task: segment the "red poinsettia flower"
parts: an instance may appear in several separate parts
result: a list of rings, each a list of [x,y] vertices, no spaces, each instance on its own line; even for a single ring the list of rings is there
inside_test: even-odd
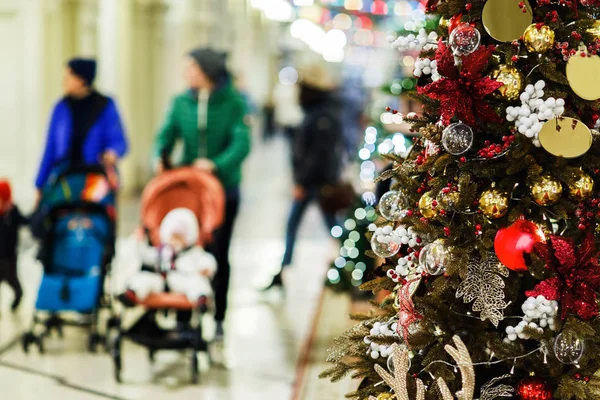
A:
[[[462,66],[460,70],[456,67],[454,56],[449,48],[440,41],[436,54],[437,67],[442,78],[423,87],[418,87],[418,93],[426,95],[441,102],[441,117],[443,125],[448,125],[452,117],[456,116],[465,123],[471,126],[475,126],[477,122],[494,122],[498,123],[502,121],[491,106],[482,99],[503,85],[502,83],[483,75],[483,71],[496,47],[494,46],[481,46],[474,52],[462,58]]]
[[[598,316],[598,307],[596,303],[596,293],[600,288],[600,267],[598,263],[598,256],[593,235],[589,234],[581,245],[577,248],[571,239],[558,236],[552,236],[549,244],[536,244],[536,252],[547,262],[546,267],[552,269],[559,274],[554,277],[546,280],[537,285],[533,290],[525,292],[527,296],[534,296],[543,295],[549,300],[558,300],[561,308],[561,318],[565,319],[568,314],[575,314],[585,321]]]

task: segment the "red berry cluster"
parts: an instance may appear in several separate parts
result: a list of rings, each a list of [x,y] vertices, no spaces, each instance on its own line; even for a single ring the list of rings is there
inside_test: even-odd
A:
[[[550,4],[550,0],[537,0],[538,7],[539,6],[551,5]]]
[[[471,3],[467,3],[465,6],[465,8],[468,12],[469,11],[472,9],[472,5]]]
[[[550,20],[551,22],[556,23],[559,21],[559,16],[558,12],[554,10],[555,11],[548,12],[546,15],[546,20]],[[548,5],[550,2],[551,1],[548,1]]]
[[[575,373],[573,376],[574,379],[577,380],[582,380],[586,382],[587,384],[591,378],[588,376],[583,376],[583,375],[579,373]]]
[[[592,199],[588,201],[588,204],[580,203],[575,211],[575,215],[578,219],[578,224],[577,226],[579,230],[584,231],[591,227],[594,219],[596,217],[600,218],[600,210],[595,213],[590,210],[595,209],[600,209],[600,203],[600,199],[596,198],[592,198]]]
[[[511,57],[511,61],[514,63],[515,63],[519,60],[519,56],[518,55],[514,55]]]
[[[522,1],[518,4],[519,6],[519,7],[522,11],[523,13],[527,13],[528,10],[527,9],[526,5],[524,1]]]
[[[388,106],[384,109],[388,112],[391,112],[393,114],[397,114],[400,112],[396,109],[392,109],[392,108]]]
[[[476,224],[475,227],[475,235],[477,236],[481,236],[483,232],[482,231],[482,225],[480,224]]]
[[[417,193],[421,194],[427,192],[429,189],[429,187],[426,180],[422,182],[420,186],[417,190]]]
[[[509,148],[512,143],[515,139],[515,135],[503,136],[502,139],[503,145],[491,143],[491,141],[487,140],[484,143],[485,147],[479,150],[478,153],[479,157],[484,158],[492,158]]]
[[[402,279],[397,273],[394,269],[389,269],[386,273],[388,277],[397,283],[398,282]]]
[[[559,0],[559,5],[564,6],[570,8],[576,8],[577,6],[576,1],[574,0]]]

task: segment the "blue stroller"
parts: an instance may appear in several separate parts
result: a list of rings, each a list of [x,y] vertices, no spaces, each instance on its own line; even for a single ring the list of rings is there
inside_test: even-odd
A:
[[[64,325],[89,328],[88,350],[95,351],[98,344],[105,344],[105,339],[98,331],[98,316],[101,308],[110,306],[110,296],[105,295],[105,281],[110,271],[110,263],[114,255],[116,211],[114,186],[102,166],[82,166],[56,169],[43,190],[41,204],[32,223],[32,231],[41,241],[39,258],[43,265],[44,271],[38,292],[32,327],[22,338],[23,351],[27,352],[31,344],[36,344],[40,352],[44,353],[44,340],[54,329],[62,338]],[[74,320],[62,317],[65,312],[75,312],[79,317]]]

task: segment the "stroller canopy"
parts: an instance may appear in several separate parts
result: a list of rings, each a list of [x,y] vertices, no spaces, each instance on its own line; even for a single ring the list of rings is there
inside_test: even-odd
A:
[[[224,218],[225,198],[225,193],[220,183],[212,174],[189,167],[184,167],[164,172],[153,179],[144,189],[141,201],[141,216],[143,227],[149,231],[151,242],[157,247],[160,243],[159,231],[161,222],[168,212],[176,208],[188,208],[196,215],[200,229],[199,244],[207,244],[212,238],[212,232],[222,224]]]
[[[90,165],[86,166],[66,167],[59,167],[55,169],[47,183],[43,188],[40,208],[49,211],[57,208],[68,207],[76,207],[95,206],[104,209],[109,217],[114,220],[116,216],[115,213],[115,199],[114,184],[112,184],[104,168],[99,165]]]

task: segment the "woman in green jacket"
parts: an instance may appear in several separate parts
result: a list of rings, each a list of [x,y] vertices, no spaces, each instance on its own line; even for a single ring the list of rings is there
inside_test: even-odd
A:
[[[218,269],[213,282],[215,297],[217,337],[223,338],[223,321],[225,317],[230,273],[230,267],[228,254],[234,225],[240,201],[241,164],[250,151],[250,135],[249,128],[245,121],[246,109],[243,97],[235,90],[226,66],[226,55],[204,47],[189,52],[185,76],[189,89],[173,99],[165,121],[158,134],[155,142],[156,158],[159,172],[163,169],[162,158],[171,154],[177,140],[183,141],[183,150],[182,165],[194,165],[196,168],[214,173],[220,180],[226,191],[226,212],[224,224],[214,235],[214,240],[208,249],[217,259]],[[180,321],[185,322],[190,316],[182,315]]]

